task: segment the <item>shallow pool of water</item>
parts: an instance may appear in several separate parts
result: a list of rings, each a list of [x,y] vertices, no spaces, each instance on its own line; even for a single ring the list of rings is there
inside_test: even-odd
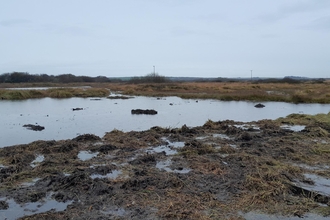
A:
[[[95,157],[99,154],[99,152],[91,153],[93,152],[85,151],[80,151],[77,156],[78,156],[79,159],[83,161],[89,160]]]
[[[168,159],[163,161],[158,161],[156,164],[156,168],[158,168],[160,170],[164,170],[168,172],[172,172],[176,173],[185,174],[189,173],[192,170],[188,168],[186,168],[174,169],[174,170],[169,167],[172,165],[172,160],[170,159]]]
[[[39,165],[40,163],[44,161],[44,156],[42,155],[37,155],[35,159],[35,160],[32,161],[30,165],[30,166],[34,168],[35,167]]]
[[[273,215],[260,213],[254,212],[249,212],[247,213],[241,214],[245,219],[246,220],[286,220],[302,220],[300,219],[309,220],[326,220],[330,218],[328,217],[324,217],[316,214],[310,213],[305,214],[304,217],[293,216],[289,216]]]
[[[301,125],[284,125],[280,127],[282,128],[291,130],[295,132],[299,132],[305,129],[305,126]]]
[[[329,196],[330,196],[330,179],[328,178],[313,174],[304,174],[305,178],[306,178],[313,181],[315,183],[313,184],[301,183],[301,182],[296,184],[300,186],[300,187],[306,190],[318,193],[322,195]]]
[[[61,202],[57,202],[56,200],[51,199],[52,192],[47,197],[40,202],[28,203],[21,205],[17,204],[13,199],[0,198],[0,201],[4,201],[9,205],[8,209],[4,210],[0,210],[0,219],[17,219],[21,217],[46,212],[52,210],[59,212],[57,211],[64,211],[67,207],[68,205],[72,203],[72,201],[64,202],[66,203]]]
[[[119,177],[120,174],[121,176],[122,172],[123,171],[118,170],[114,170],[109,173],[105,175],[96,174],[92,174],[91,177],[92,179],[99,178],[104,178],[115,179]]]
[[[275,119],[279,117],[284,117],[292,113],[302,113],[309,114],[328,113],[330,108],[330,104],[294,104],[278,102],[264,102],[265,108],[254,108],[255,102],[233,101],[201,100],[187,100],[176,97],[166,97],[166,99],[161,99],[145,97],[136,97],[131,99],[112,99],[102,98],[99,100],[94,100],[87,98],[52,99],[52,98],[33,99],[18,101],[0,100],[0,124],[1,130],[0,147],[8,146],[18,144],[25,144],[37,140],[53,140],[70,139],[82,134],[94,134],[102,137],[105,133],[116,129],[124,131],[139,131],[146,130],[154,126],[158,126],[172,128],[180,127],[185,124],[190,127],[203,125],[209,119],[215,121],[225,120],[227,119],[244,122],[255,121],[263,119]],[[131,109],[153,109],[157,111],[158,115],[131,115]],[[36,131],[28,130],[22,126],[26,124],[37,124],[46,128],[41,131]],[[72,108],[81,108],[84,110],[73,111]]]

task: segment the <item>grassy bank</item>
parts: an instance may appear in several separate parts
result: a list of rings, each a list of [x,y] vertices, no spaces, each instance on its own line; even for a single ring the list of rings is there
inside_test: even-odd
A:
[[[142,83],[138,84],[126,83],[97,83],[81,84],[77,83],[73,84],[19,84],[0,84],[0,88],[38,87],[49,86],[54,86],[61,87],[65,86],[68,88],[59,89],[42,90],[34,91],[18,90],[12,91],[0,89],[0,98],[7,99],[22,99],[46,97],[64,98],[71,97],[95,97],[108,96],[109,90],[114,91],[119,91],[127,95],[154,96],[152,97],[169,96],[176,96],[187,99],[212,99],[228,101],[276,101],[296,103],[330,103],[330,82],[326,81],[319,83],[311,82],[287,83],[229,82],[187,82],[181,83],[177,82],[173,83]],[[69,88],[72,87],[83,86],[87,85],[93,87],[90,89],[85,89]]]
[[[122,91],[126,94],[132,95],[155,96],[178,96],[182,98],[201,99],[213,99],[229,101],[239,101],[243,100],[252,101],[279,101],[297,103],[330,103],[330,88],[328,82],[322,83],[308,83],[308,82],[296,84],[282,83],[262,83],[240,82],[229,83],[227,82],[194,82],[190,83],[177,83],[155,84],[124,84],[110,85],[116,90]]]
[[[41,98],[45,97],[58,98],[84,97],[102,97],[107,96],[111,93],[108,89],[102,88],[52,88],[54,89],[38,90],[15,90],[1,89],[0,92],[0,99],[5,100],[20,100],[36,98]]]

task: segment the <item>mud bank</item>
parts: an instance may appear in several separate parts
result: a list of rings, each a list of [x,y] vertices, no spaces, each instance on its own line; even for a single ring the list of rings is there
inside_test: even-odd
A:
[[[29,144],[13,146],[0,149],[0,217],[11,219],[19,218],[24,219],[246,219],[242,213],[256,211],[267,214],[302,217],[312,212],[325,217],[330,214],[328,194],[325,186],[314,193],[312,186],[306,194],[306,186],[320,185],[311,176],[315,175],[329,178],[330,154],[329,124],[315,120],[301,121],[301,124],[289,117],[275,121],[267,120],[245,123],[231,121],[207,122],[202,126],[192,128],[185,126],[175,129],[156,127],[140,132],[123,132],[116,130],[109,132],[102,138],[91,134],[81,135],[71,140],[53,141],[36,141]],[[289,129],[292,125],[301,125],[300,130]]]

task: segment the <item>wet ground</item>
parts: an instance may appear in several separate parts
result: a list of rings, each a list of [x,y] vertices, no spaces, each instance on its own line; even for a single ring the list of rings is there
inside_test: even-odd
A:
[[[296,219],[300,217],[326,219],[330,212],[329,206],[330,186],[329,180],[330,152],[330,124],[312,121],[307,124],[295,124],[282,123],[289,120],[284,119],[275,121],[267,120],[245,123],[232,121],[206,122],[203,126],[197,127],[166,128],[154,127],[146,131],[133,132],[112,131],[101,137],[89,134],[79,136],[71,140],[53,141],[36,141],[29,144],[0,148],[0,219],[23,219],[251,219],[255,218],[288,219]]]

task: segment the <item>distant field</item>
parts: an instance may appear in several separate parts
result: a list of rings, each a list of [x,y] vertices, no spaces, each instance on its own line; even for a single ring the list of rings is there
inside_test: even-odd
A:
[[[262,83],[240,82],[187,82],[183,83],[150,84],[110,84],[108,85],[111,90],[117,91],[121,91],[125,94],[130,95],[157,96],[178,96],[184,98],[208,99],[227,100],[235,100],[264,101],[279,101],[297,103],[330,103],[330,82],[318,83],[305,82],[296,84],[282,83]]]
[[[279,101],[297,103],[330,103],[330,81],[326,81],[318,83],[314,82],[286,83],[268,83],[246,82],[210,82],[156,83],[143,83],[139,84],[125,83],[90,83],[58,84],[0,84],[0,99],[22,99],[46,97],[62,98],[71,97],[103,97],[109,95],[109,90],[113,92],[118,91],[126,95],[159,96],[178,96],[182,98],[203,99],[213,99],[231,101],[229,100],[266,101]],[[36,87],[44,87],[42,86],[59,87],[68,87],[68,88],[54,89],[47,92],[47,90],[41,91],[24,91],[18,90],[12,91],[6,90],[3,88]],[[69,88],[75,86],[90,86],[93,88],[85,89]]]

